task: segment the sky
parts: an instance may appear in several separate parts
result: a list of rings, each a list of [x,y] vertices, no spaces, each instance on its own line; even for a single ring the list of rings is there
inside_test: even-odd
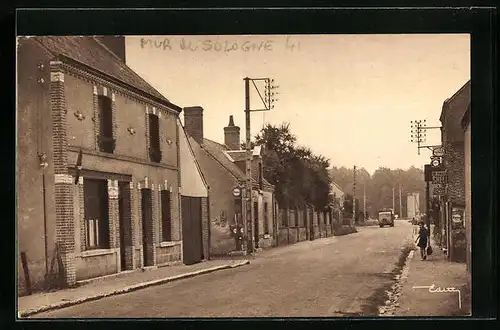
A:
[[[227,126],[230,114],[234,116],[235,125],[241,127],[241,139],[245,137],[244,107],[245,99],[243,78],[272,78],[278,86],[278,100],[271,111],[251,113],[251,136],[257,135],[264,123],[277,125],[287,121],[299,144],[311,148],[313,152],[329,158],[332,166],[363,167],[371,173],[379,167],[408,169],[411,165],[420,168],[429,161],[430,151],[424,148],[417,155],[417,145],[410,142],[410,121],[426,119],[428,127],[440,126],[439,118],[444,101],[461,88],[470,78],[470,38],[469,34],[385,35],[338,35],[165,36],[126,36],[126,63],[173,103],[182,107],[202,106],[204,110],[204,137],[224,143],[223,127]],[[428,129],[426,145],[436,145],[440,143],[439,129]],[[251,85],[251,109],[262,109],[262,103]],[[257,83],[262,93],[265,88]]]

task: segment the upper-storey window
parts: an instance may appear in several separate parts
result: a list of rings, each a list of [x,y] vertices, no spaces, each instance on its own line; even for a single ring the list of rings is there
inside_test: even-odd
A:
[[[157,115],[153,114],[148,114],[149,118],[148,117],[149,123],[149,155],[151,161],[159,163],[161,160],[162,154],[161,156],[160,142],[159,119]]]
[[[98,139],[100,151],[109,153],[113,153],[115,148],[115,141],[113,138],[113,122],[112,101],[109,97],[102,95],[98,95],[99,121],[99,135]]]

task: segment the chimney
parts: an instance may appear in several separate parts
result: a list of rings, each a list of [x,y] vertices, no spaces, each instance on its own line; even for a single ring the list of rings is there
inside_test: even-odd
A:
[[[224,142],[226,146],[227,146],[229,150],[240,150],[240,127],[234,125],[233,115],[230,115],[229,119],[229,123],[227,127],[224,127]]]
[[[120,36],[116,35],[118,36],[100,36],[96,37],[99,41],[117,56],[121,59],[123,63],[126,63],[125,50],[125,36]]]
[[[203,108],[199,106],[193,106],[191,107],[186,107],[182,110],[184,110],[184,126],[187,134],[195,139],[199,144],[203,144]]]

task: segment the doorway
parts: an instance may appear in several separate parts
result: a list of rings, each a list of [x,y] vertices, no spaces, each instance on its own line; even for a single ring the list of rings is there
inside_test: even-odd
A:
[[[119,213],[119,226],[120,248],[121,271],[133,269],[132,258],[132,241],[131,218],[131,210],[130,187],[130,183],[123,181],[119,181],[118,185],[119,191],[118,197]],[[130,254],[126,254],[127,250],[130,250]]]
[[[153,242],[153,232],[152,203],[152,193],[151,189],[142,188],[141,191],[141,198],[142,220],[142,228],[143,250],[143,254],[144,266],[150,266],[154,265],[153,250],[154,249]]]
[[[193,197],[181,196],[182,218],[183,256],[184,264],[189,265],[197,263],[202,261],[203,257],[202,231],[201,206],[201,197]]]

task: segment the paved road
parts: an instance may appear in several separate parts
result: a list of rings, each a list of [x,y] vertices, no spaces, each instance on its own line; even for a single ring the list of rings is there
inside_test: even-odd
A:
[[[373,293],[393,282],[391,273],[400,254],[401,248],[412,231],[412,226],[406,221],[396,221],[395,227],[360,227],[358,233],[339,237],[325,238],[260,252],[250,265],[199,276],[104,299],[41,314],[33,317],[61,318],[74,317],[94,318],[99,317],[109,318],[172,317],[300,317],[331,316],[368,315],[374,313]]]

